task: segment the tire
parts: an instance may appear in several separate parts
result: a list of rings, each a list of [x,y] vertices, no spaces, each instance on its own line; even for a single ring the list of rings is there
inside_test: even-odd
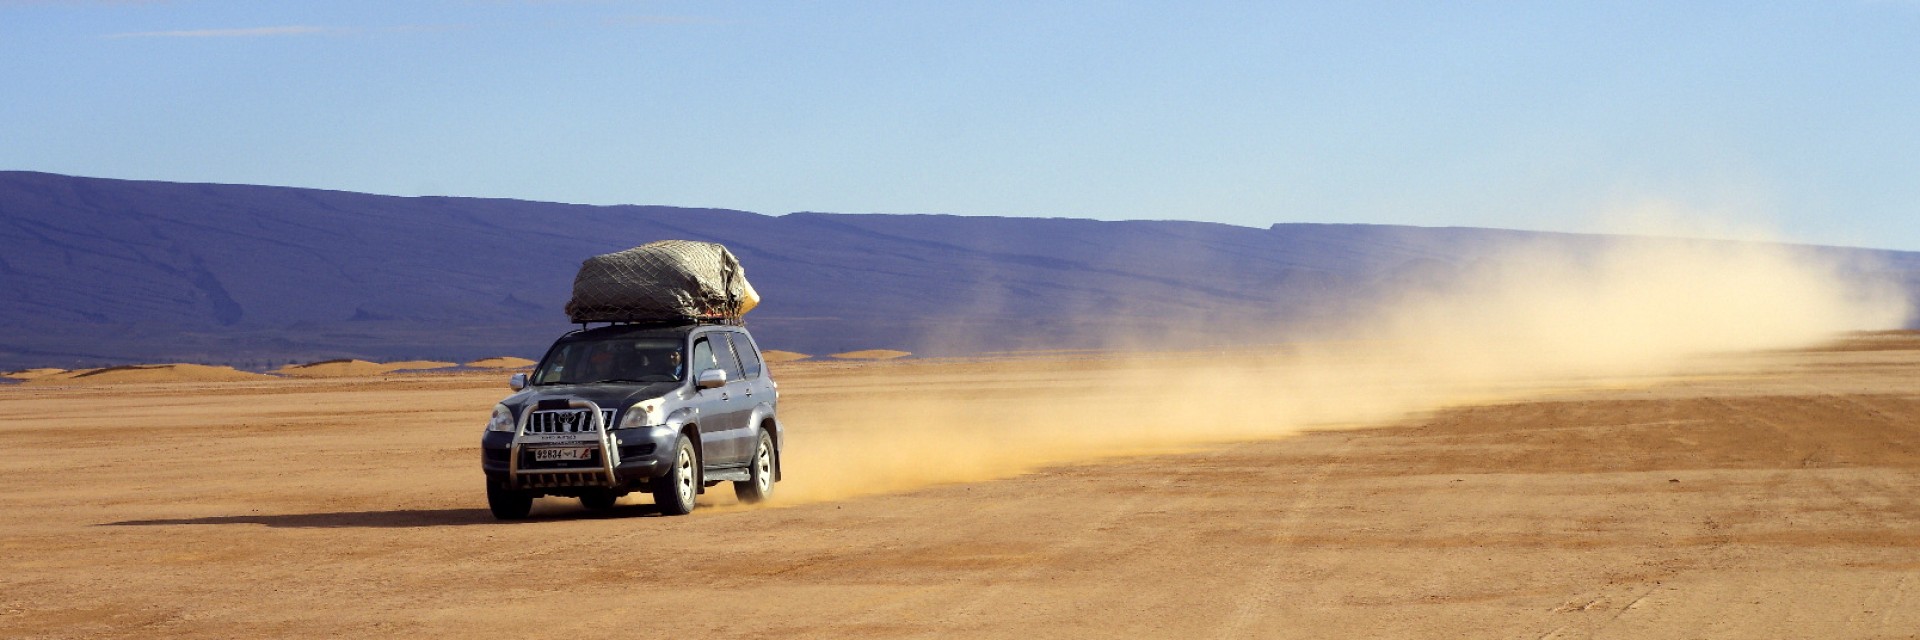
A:
[[[733,482],[736,495],[740,502],[750,504],[762,502],[770,498],[774,489],[774,474],[776,461],[770,435],[763,431],[760,435],[753,458],[749,462],[749,480]]]
[[[700,458],[691,440],[683,434],[676,441],[674,455],[671,459],[671,465],[667,473],[652,480],[650,489],[661,515],[685,515],[693,511],[696,505],[696,498],[701,486],[700,472],[701,466]]]
[[[520,520],[528,516],[534,498],[530,493],[506,488],[503,484],[496,482],[489,482],[487,488],[488,509],[497,520]]]
[[[611,491],[592,491],[582,495],[579,499],[584,508],[595,511],[603,511],[613,508],[618,499],[618,495]]]

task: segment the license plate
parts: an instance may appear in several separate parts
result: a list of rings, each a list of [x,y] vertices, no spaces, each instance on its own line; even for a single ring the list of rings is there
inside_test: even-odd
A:
[[[553,461],[580,461],[589,460],[592,449],[587,447],[580,447],[576,448],[545,448],[533,449],[534,460],[542,462]]]

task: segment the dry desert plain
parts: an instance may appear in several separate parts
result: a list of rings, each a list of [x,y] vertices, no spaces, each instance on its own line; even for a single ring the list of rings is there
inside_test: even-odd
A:
[[[496,523],[485,510],[476,451],[481,424],[505,389],[503,373],[91,385],[31,384],[0,386],[0,637],[1086,638],[1090,637],[1913,638],[1920,626],[1920,337],[1880,333],[1822,349],[1709,356],[1675,367],[1606,374],[1410,375],[1391,353],[1331,361],[1279,353],[1069,354],[988,360],[776,364],[788,433],[787,476],[770,508],[739,506],[718,486],[691,517],[658,518],[639,495],[604,513],[548,498],[528,522]]]

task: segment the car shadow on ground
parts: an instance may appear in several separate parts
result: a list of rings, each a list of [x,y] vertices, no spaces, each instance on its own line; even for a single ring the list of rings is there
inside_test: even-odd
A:
[[[533,514],[525,520],[505,521],[497,520],[485,509],[457,509],[358,511],[271,515],[210,516],[206,517],[133,520],[105,523],[96,526],[230,525],[260,525],[276,528],[411,528],[480,525],[505,525],[551,521],[580,520],[661,516],[660,511],[652,504],[620,505],[605,510],[591,511],[575,507],[537,506]]]

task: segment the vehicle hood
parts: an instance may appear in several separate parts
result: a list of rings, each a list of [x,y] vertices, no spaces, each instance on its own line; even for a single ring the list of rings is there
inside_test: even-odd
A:
[[[636,402],[663,396],[677,388],[680,382],[660,382],[656,383],[626,383],[547,385],[529,387],[506,398],[502,403],[513,409],[517,415],[530,403],[545,399],[564,398],[575,398],[593,402],[605,409],[624,409]]]

